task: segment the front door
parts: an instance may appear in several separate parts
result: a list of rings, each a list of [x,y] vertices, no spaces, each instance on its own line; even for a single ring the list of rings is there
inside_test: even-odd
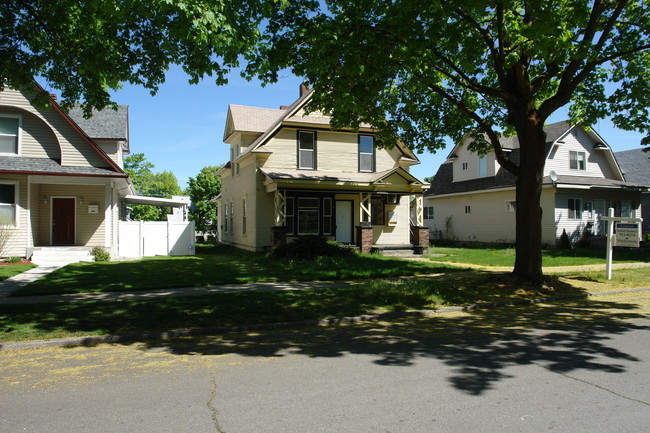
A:
[[[336,215],[336,242],[347,244],[352,244],[352,201],[342,200],[337,200],[335,209]]]
[[[75,198],[53,198],[52,207],[52,245],[74,245],[75,241]]]

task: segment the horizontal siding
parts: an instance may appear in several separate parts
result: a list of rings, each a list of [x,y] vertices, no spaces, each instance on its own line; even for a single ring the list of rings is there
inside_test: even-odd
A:
[[[21,128],[19,148],[19,154],[24,157],[45,158],[49,158],[55,160],[60,160],[61,154],[58,140],[53,130],[47,123],[37,116],[30,112],[12,107],[0,107],[0,114],[7,114],[19,116],[21,120]]]
[[[453,172],[453,181],[458,182],[478,178],[478,172],[479,168],[478,163],[478,155],[475,153],[470,151],[465,144],[457,150],[456,154],[458,158],[452,162]],[[494,152],[490,152],[485,156],[488,158],[487,167],[487,177],[495,176],[495,175],[499,167]],[[467,169],[463,170],[463,163],[467,163]]]
[[[0,256],[6,257],[11,256],[16,256],[25,257],[26,249],[29,245],[28,237],[29,231],[28,206],[28,189],[27,176],[9,175],[1,175],[0,181],[15,182],[18,189],[17,194],[18,198],[17,209],[17,222],[16,227],[6,228],[0,227],[1,236],[6,237],[6,241],[4,251],[0,252]]]
[[[222,177],[222,192],[221,201],[222,207],[218,209],[220,225],[224,227],[225,207],[232,203],[234,207],[233,220],[233,227],[227,234],[220,230],[222,241],[245,249],[256,250],[258,247],[256,239],[256,224],[259,225],[258,214],[255,203],[258,186],[254,159],[247,159],[245,164],[240,165],[239,174],[233,177],[234,172],[230,170],[231,176]],[[245,236],[243,233],[243,200],[245,197],[247,204],[247,228]],[[259,188],[263,188],[260,183]]]
[[[545,163],[544,174],[546,176],[553,170],[559,175],[598,177],[613,179],[614,175],[603,151],[593,150],[594,142],[586,133],[579,128],[574,128],[562,141],[559,145],[552,149]],[[585,170],[570,169],[570,160],[569,155],[570,151],[585,152],[587,158]]]
[[[321,171],[342,172],[359,172],[358,151],[358,133],[353,133],[326,131],[316,131],[317,170]],[[265,162],[263,167],[297,169],[297,129],[289,128],[284,128],[264,146],[273,152]],[[402,153],[396,148],[390,149],[376,149],[376,171],[382,171],[394,168]]]
[[[6,89],[0,93],[0,107],[11,106],[31,113],[50,125],[60,145],[61,151],[62,165],[71,166],[83,166],[108,167],[108,165],[104,160],[90,145],[70,124],[66,119],[53,109],[37,109],[32,106],[29,99],[22,93],[11,89]]]
[[[39,211],[40,215],[38,245],[44,246],[51,245],[51,206],[53,197],[73,197],[77,198],[76,213],[76,226],[75,245],[84,246],[105,245],[106,233],[105,212],[106,208],[105,197],[105,186],[77,185],[53,185],[41,184],[40,193],[44,200],[39,200]],[[100,211],[96,214],[88,214],[88,205],[98,205]],[[79,197],[83,197],[83,204],[80,203]]]

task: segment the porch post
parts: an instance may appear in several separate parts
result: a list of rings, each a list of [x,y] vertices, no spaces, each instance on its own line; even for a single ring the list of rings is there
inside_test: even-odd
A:
[[[371,192],[366,193],[360,193],[360,197],[359,201],[360,205],[360,224],[356,229],[356,235],[357,245],[362,253],[367,253],[371,252],[373,243],[373,229],[371,223],[372,219]]]
[[[421,195],[417,195],[416,198],[416,225],[419,227],[423,226],[423,196]]]
[[[271,250],[273,251],[286,244],[286,194],[284,191],[276,190],[274,197],[274,227],[271,228]]]

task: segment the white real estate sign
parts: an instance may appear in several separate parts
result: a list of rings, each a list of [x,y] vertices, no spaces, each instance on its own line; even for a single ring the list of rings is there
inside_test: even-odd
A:
[[[639,247],[639,223],[616,223],[615,226],[616,233],[614,239],[614,246],[633,247]]]

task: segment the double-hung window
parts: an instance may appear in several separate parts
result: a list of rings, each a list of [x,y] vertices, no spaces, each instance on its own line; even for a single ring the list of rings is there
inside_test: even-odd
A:
[[[423,208],[423,218],[426,219],[434,219],[434,207],[432,206],[427,206]]]
[[[298,169],[307,169],[316,170],[316,133],[313,131],[298,131]]]
[[[582,219],[582,199],[577,199],[569,198],[568,201],[568,219]]]
[[[369,135],[360,135],[359,138],[358,152],[359,154],[359,172],[375,172],[375,160],[374,141],[374,137]]]
[[[0,154],[18,154],[19,135],[20,127],[20,117],[4,115],[0,117]]]
[[[242,198],[242,234],[246,236],[247,230],[247,202],[245,197],[243,200]]]
[[[16,226],[16,184],[10,183],[3,184],[0,184],[0,226],[6,227],[9,226]]]
[[[320,218],[320,199],[317,197],[298,197],[298,235],[320,235],[320,226],[319,222]]]
[[[579,170],[586,170],[586,152],[570,151],[569,153],[570,165],[570,169]]]

